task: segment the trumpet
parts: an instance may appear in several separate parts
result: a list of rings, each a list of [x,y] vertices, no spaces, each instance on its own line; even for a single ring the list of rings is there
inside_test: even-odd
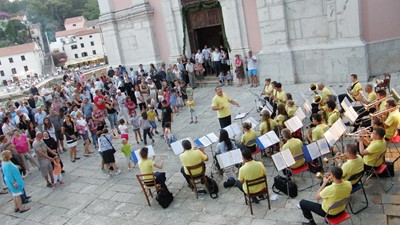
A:
[[[317,95],[318,95],[317,88],[317,84],[314,83],[309,86],[309,90],[313,92]]]
[[[334,161],[332,160],[340,159],[344,160],[348,158],[344,155],[338,155],[333,157],[327,158],[328,157],[323,158],[323,160],[325,163],[329,163],[329,161]]]
[[[326,173],[324,174],[320,172],[317,172],[316,174],[316,178],[323,180],[321,179],[325,178],[329,178],[330,181],[332,181],[330,177],[331,175],[331,173]]]

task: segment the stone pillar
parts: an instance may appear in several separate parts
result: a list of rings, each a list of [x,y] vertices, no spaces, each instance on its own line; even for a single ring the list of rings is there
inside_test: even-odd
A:
[[[98,0],[99,7],[100,13],[101,14],[106,14],[111,12],[112,10],[112,0]]]
[[[258,0],[257,5],[259,20],[260,31],[262,40],[262,50],[259,56],[259,66],[260,74],[267,76],[274,80],[284,83],[296,83],[296,75],[294,63],[293,52],[291,51],[287,26],[287,22],[285,4],[285,0]],[[263,80],[263,77],[259,78]]]

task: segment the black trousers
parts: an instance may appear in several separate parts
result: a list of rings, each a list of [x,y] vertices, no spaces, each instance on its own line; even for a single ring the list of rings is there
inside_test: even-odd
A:
[[[184,177],[189,185],[191,185],[190,178],[190,176],[186,174],[184,170],[184,166],[181,167],[181,172]]]
[[[229,115],[229,116],[221,118],[219,118],[220,127],[223,128],[228,126],[231,125],[231,115]]]
[[[146,128],[148,129],[143,129],[143,134],[144,144],[147,145],[147,134],[151,140],[152,138],[153,140],[150,130],[152,128]]]
[[[311,212],[313,212],[318,215],[322,217],[324,217],[328,214],[322,209],[322,205],[318,203],[313,202],[306,200],[302,199],[299,204],[305,218],[309,220],[313,220],[313,217]],[[329,217],[333,217],[330,215],[326,216]]]
[[[344,98],[348,97],[346,98],[350,101],[348,102],[352,102],[352,98],[351,98],[346,94],[341,94],[339,95],[338,96],[339,101],[340,105],[341,103],[344,99]]]

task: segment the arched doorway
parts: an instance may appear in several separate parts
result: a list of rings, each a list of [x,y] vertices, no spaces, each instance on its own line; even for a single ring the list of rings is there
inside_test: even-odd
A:
[[[204,45],[211,47],[218,47],[221,45],[229,49],[229,46],[226,40],[225,36],[223,20],[220,3],[216,0],[204,1],[199,2],[195,0],[181,0],[183,8],[182,8],[185,25],[187,29],[191,52],[195,52],[199,49],[203,49]]]

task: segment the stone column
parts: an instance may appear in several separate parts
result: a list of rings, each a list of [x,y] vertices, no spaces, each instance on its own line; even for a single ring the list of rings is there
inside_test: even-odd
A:
[[[100,14],[106,14],[111,12],[112,10],[112,0],[99,0],[98,2],[99,6]]]
[[[296,75],[294,63],[293,52],[291,51],[288,31],[285,4],[285,0],[258,0],[257,5],[262,43],[262,50],[259,56],[259,66],[260,74],[264,74],[274,80],[284,83],[296,83]]]

